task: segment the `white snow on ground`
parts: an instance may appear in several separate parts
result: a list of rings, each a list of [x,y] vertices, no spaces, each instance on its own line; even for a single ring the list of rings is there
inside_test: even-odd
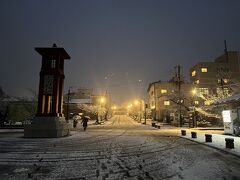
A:
[[[61,138],[51,138],[25,139],[20,136],[0,136],[0,179],[70,179],[109,180],[128,179],[133,180],[158,179],[185,179],[189,180],[216,179],[240,179],[240,173],[239,169],[240,165],[239,159],[230,155],[221,153],[217,150],[203,146],[185,139],[178,137],[180,129],[161,129],[159,130],[148,125],[142,125],[125,116],[116,116],[103,125],[90,125],[85,133],[81,127],[72,132],[72,136]]]
[[[198,142],[216,148],[220,149],[226,152],[231,153],[240,157],[240,137],[238,137],[227,135],[216,134],[208,133],[202,133],[198,131],[197,134],[197,138],[191,138],[191,132],[195,132],[197,131],[192,131],[188,130],[186,136],[181,136],[184,138],[190,139],[190,140]],[[234,149],[230,149],[226,148],[225,142],[225,138],[233,138],[234,140]],[[205,134],[212,134],[212,143],[210,142],[205,142]]]

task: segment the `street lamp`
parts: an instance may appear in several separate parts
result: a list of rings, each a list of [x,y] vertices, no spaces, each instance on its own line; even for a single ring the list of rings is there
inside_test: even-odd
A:
[[[69,122],[69,105],[70,101],[71,89],[73,87],[69,87],[67,97],[67,101],[66,114],[66,121]]]
[[[101,105],[102,104],[105,102],[105,98],[101,98],[100,101]]]
[[[117,106],[112,106],[112,108],[110,109],[116,110],[117,108]]]
[[[140,102],[136,100],[135,103],[135,105],[138,105],[139,103]]]
[[[197,94],[196,93],[196,89],[193,89],[192,92],[193,95]]]

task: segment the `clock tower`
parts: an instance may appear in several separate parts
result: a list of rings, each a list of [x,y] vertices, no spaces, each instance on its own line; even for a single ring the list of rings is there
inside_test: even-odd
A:
[[[39,90],[38,99],[38,105],[36,117],[33,120],[32,124],[24,126],[24,137],[60,137],[65,136],[69,134],[69,125],[66,123],[63,112],[63,93],[64,77],[65,79],[64,72],[64,59],[70,59],[70,57],[64,48],[56,46],[54,43],[52,47],[38,47],[34,49],[42,56],[42,64],[40,74]]]

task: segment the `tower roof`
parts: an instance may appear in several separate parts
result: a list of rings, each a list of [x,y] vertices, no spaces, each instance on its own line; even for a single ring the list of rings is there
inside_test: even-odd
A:
[[[65,59],[69,59],[71,58],[67,52],[66,52],[64,48],[60,47],[57,47],[55,43],[53,46],[54,47],[36,47],[35,50],[40,54],[43,56],[52,56],[59,55],[59,54]]]

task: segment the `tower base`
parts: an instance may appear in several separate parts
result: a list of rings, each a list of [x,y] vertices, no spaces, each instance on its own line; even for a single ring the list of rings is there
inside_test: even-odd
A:
[[[70,125],[67,123],[66,122],[64,117],[35,117],[33,120],[32,124],[25,125],[24,128],[24,137],[27,138],[52,138],[63,137],[69,135],[70,131]]]

